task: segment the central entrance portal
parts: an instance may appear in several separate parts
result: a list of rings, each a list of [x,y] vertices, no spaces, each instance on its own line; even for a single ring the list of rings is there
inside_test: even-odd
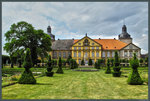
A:
[[[85,66],[88,66],[87,54],[86,52],[84,55]]]

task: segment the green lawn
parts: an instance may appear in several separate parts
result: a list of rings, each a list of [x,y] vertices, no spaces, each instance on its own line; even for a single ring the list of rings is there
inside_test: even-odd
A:
[[[112,77],[112,74],[105,74],[103,69],[97,72],[83,72],[68,70],[64,70],[64,74],[54,74],[54,77],[47,77],[45,76],[37,78],[37,84],[33,85],[29,85],[17,84],[2,88],[2,99],[148,99],[148,86],[147,84],[141,85],[128,85],[126,81],[127,81],[127,77],[123,76],[118,78]],[[146,69],[142,69],[138,71],[140,72],[142,77],[148,74],[147,72],[141,72],[145,70]],[[127,69],[123,70],[121,71],[123,71],[123,75],[127,75],[131,71]],[[53,70],[56,71],[56,68]]]

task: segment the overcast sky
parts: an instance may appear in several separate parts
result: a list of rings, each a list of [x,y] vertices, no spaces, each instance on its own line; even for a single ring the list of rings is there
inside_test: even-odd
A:
[[[101,38],[108,39],[117,38],[118,40],[118,36],[121,32],[123,23],[125,22],[127,29],[128,33],[130,34],[133,39],[133,43],[141,48],[141,53],[144,53],[143,54],[148,52],[148,3],[146,2],[42,2],[3,2],[2,5],[2,47],[6,43],[4,35],[9,29],[12,24],[21,21],[26,21],[31,24],[36,28],[34,29],[41,29],[45,31],[43,32],[47,32],[47,26],[50,24],[52,28],[52,32],[55,36],[57,40],[58,38],[63,39],[80,39],[85,36],[85,33],[87,33],[89,37],[96,39]],[[2,49],[2,54],[6,54],[7,53],[3,50]]]

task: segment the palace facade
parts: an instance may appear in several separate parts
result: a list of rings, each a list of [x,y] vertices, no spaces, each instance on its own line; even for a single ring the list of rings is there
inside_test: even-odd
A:
[[[53,59],[57,59],[60,57],[64,58],[62,59],[67,59],[70,54],[74,60],[75,59],[79,65],[84,58],[86,64],[90,58],[91,60],[92,58],[93,63],[97,61],[97,60],[102,58],[106,59],[109,58],[113,58],[114,56],[115,51],[118,51],[118,53],[121,59],[128,59],[132,58],[134,52],[135,54],[136,52],[137,57],[140,58],[141,52],[141,48],[132,43],[132,39],[130,35],[127,33],[127,29],[126,25],[123,25],[122,29],[122,33],[118,35],[118,40],[114,38],[115,39],[100,39],[102,38],[95,39],[91,39],[86,33],[85,37],[84,37],[80,39],[61,39],[55,40],[55,34],[54,36],[51,32],[51,27],[49,26],[48,25],[47,32],[51,37],[52,43],[52,47],[51,45],[52,50],[50,53]]]

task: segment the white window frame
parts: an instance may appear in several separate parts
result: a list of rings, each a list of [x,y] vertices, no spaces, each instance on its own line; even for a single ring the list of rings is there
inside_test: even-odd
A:
[[[81,57],[81,52],[78,52],[78,57]]]
[[[92,53],[92,57],[95,57],[95,55],[93,51]]]
[[[110,51],[107,51],[107,57],[110,57]]]
[[[103,58],[104,57],[106,56],[105,51],[102,52],[102,53]]]
[[[75,55],[77,55],[75,51],[74,53],[74,57],[78,57]]]
[[[96,57],[99,57],[99,52],[96,52]]]

